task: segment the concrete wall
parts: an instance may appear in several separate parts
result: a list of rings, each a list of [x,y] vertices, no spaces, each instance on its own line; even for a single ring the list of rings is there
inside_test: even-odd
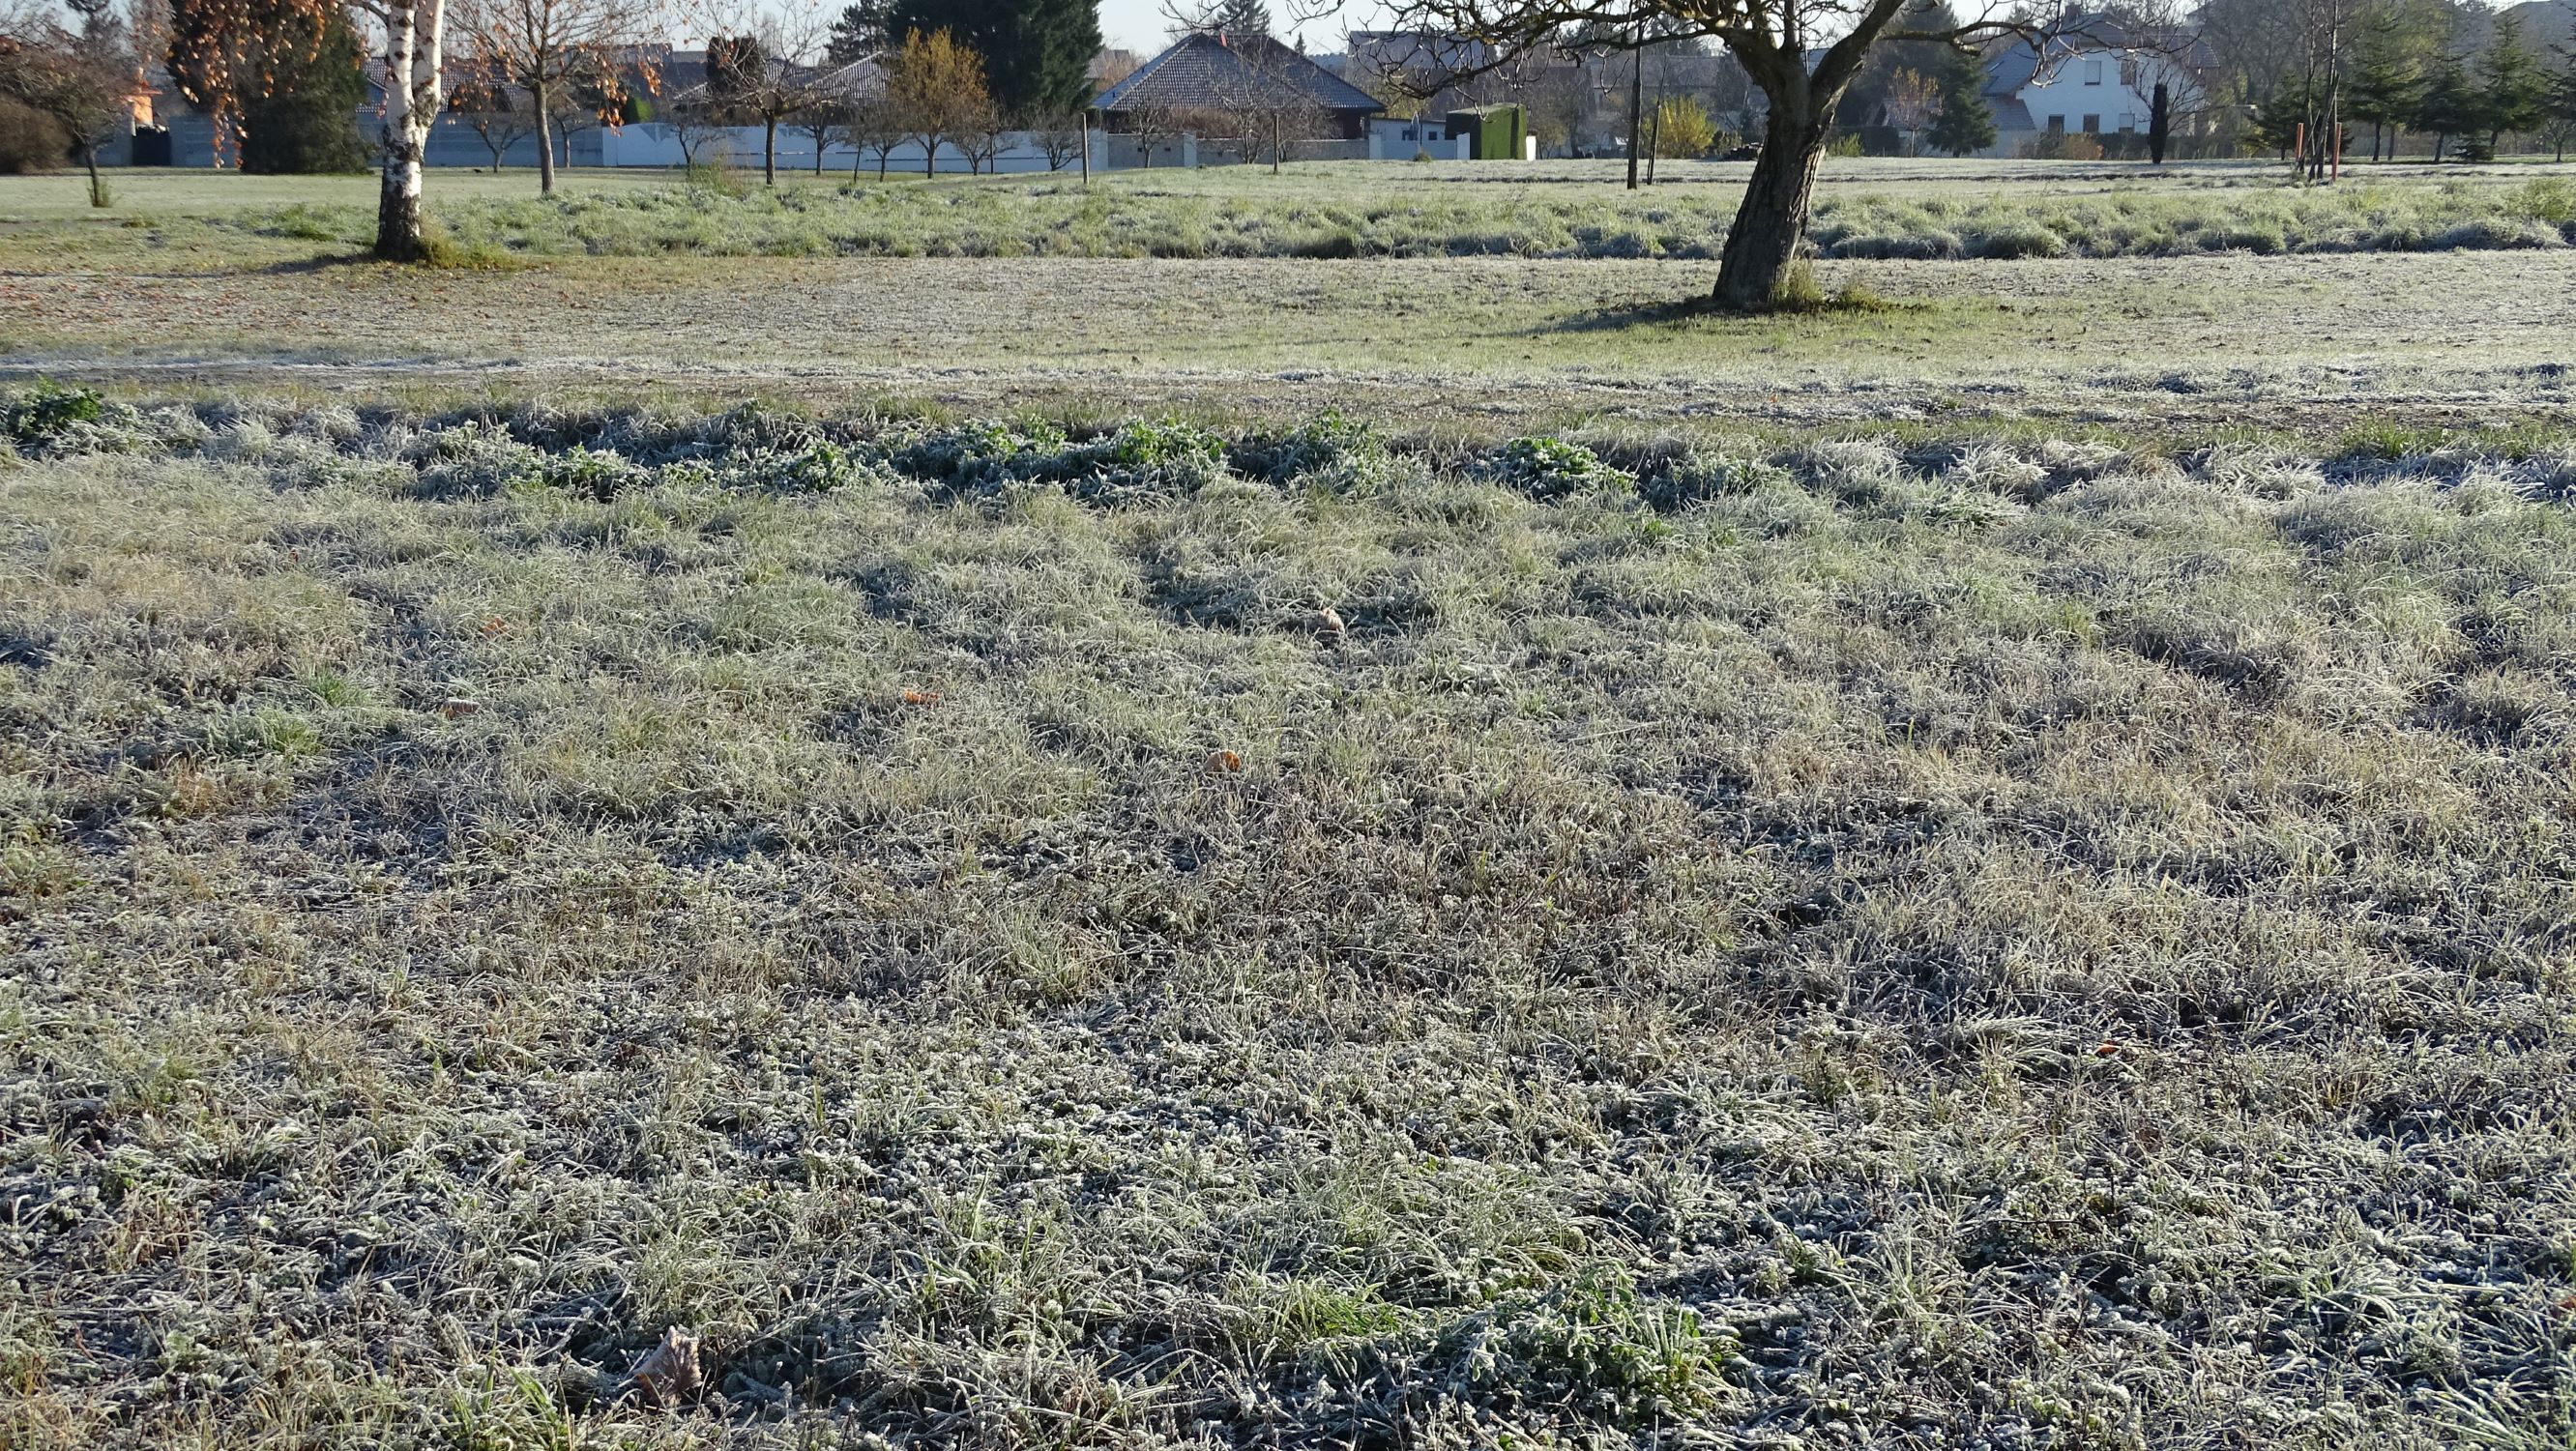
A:
[[[1149,165],[1153,167],[1194,167],[1199,164],[1198,145],[1196,137],[1187,135],[1159,140],[1154,146],[1149,161],[1139,138],[1135,135],[1095,133],[1095,165],[1110,169],[1121,169]]]
[[[692,152],[701,162],[721,158],[738,168],[757,169],[764,163],[764,131],[758,127],[689,129],[684,150],[680,129],[659,122],[645,122],[586,134],[598,142],[597,160],[576,161],[580,165],[675,168],[684,165]],[[1046,173],[1052,168],[1047,154],[1025,133],[1012,133],[989,169],[1013,173]],[[813,136],[781,128],[776,138],[776,164],[781,171],[812,173],[818,160]],[[863,153],[835,141],[822,147],[821,162],[824,171],[848,174],[855,166],[863,175],[874,176],[880,161],[873,148]],[[924,174],[924,148],[908,141],[894,148],[883,161],[888,176]],[[936,153],[937,174],[963,174],[971,170],[965,152],[952,143],[943,143]],[[1101,135],[1093,133],[1093,165],[1104,166]],[[1067,159],[1061,170],[1078,170],[1079,157]],[[1157,165],[1165,162],[1158,149]]]
[[[613,129],[591,126],[554,139],[559,166],[679,169],[693,152],[702,162],[721,158],[738,168],[757,169],[763,164],[764,134],[761,127],[689,128],[684,149],[680,129],[661,122],[642,122]],[[1443,160],[1462,157],[1464,143],[1446,140],[1437,121],[1412,123],[1432,139],[1382,142],[1375,122],[1368,139],[1298,141],[1288,147],[1289,160],[1409,160],[1420,148]],[[424,162],[434,168],[488,169],[495,163],[491,146],[466,120],[452,113],[443,115],[432,129]],[[1242,142],[1184,135],[1157,141],[1149,164],[1156,167],[1266,163],[1266,154],[1248,157]],[[169,117],[174,167],[210,167],[215,164],[211,118],[182,109]],[[1068,156],[1058,169],[1029,133],[1013,133],[990,169],[1013,173],[1077,172],[1081,160]],[[1090,165],[1101,170],[1140,167],[1148,163],[1136,137],[1092,130]],[[776,136],[776,164],[782,172],[812,173],[817,161],[813,136],[784,128]],[[834,142],[821,148],[824,171],[874,176],[881,166],[877,154]],[[894,148],[882,165],[888,176],[924,174],[924,148],[908,141]],[[500,164],[507,170],[535,170],[537,162],[536,140],[531,133],[508,140]],[[949,142],[936,153],[937,174],[963,174],[971,170],[964,152]],[[381,121],[371,112],[359,117],[360,134],[373,144]]]
[[[1468,160],[1473,143],[1467,138],[1448,138],[1443,120],[1425,116],[1416,119],[1372,118],[1369,123],[1365,159],[1376,161],[1411,161],[1416,154],[1426,153],[1434,160]]]

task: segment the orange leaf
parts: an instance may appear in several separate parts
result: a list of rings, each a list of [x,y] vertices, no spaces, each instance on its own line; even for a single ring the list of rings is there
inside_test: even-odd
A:
[[[1242,759],[1238,753],[1229,749],[1219,749],[1210,752],[1205,759],[1205,769],[1212,774],[1226,774],[1239,772],[1242,768]]]
[[[934,691],[909,688],[902,691],[902,699],[907,705],[924,706],[937,704],[942,698],[940,692]]]

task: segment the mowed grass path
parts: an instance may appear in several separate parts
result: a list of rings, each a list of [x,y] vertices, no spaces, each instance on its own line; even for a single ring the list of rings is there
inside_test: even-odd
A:
[[[1751,319],[1686,314],[1712,277],[1703,263],[1474,260],[1372,262],[910,259],[571,259],[509,272],[443,272],[297,261],[205,272],[69,266],[0,277],[0,368],[11,372],[321,387],[404,388],[443,398],[539,387],[626,398],[655,395],[929,399],[971,411],[1060,404],[1098,413],[1148,408],[1293,418],[1330,405],[1406,410],[1409,427],[1454,424],[1488,434],[1606,413],[1687,421],[2046,417],[2197,432],[2231,424],[2300,429],[2331,438],[2365,409],[2410,422],[2487,428],[2576,403],[2576,252],[2488,254],[2470,271],[2451,256],[2402,256],[1823,264],[1827,283],[1869,287],[1891,305],[1874,311]]]
[[[1523,201],[1666,217],[1648,230],[1711,239],[1739,167],[1678,168],[1670,185],[1631,196],[1602,167],[1379,167],[1106,175],[1086,201],[1062,178],[946,179],[843,194],[802,179],[741,201],[629,174],[577,174],[561,206],[529,197],[530,177],[440,173],[437,192],[491,268],[425,272],[355,260],[366,222],[366,180],[153,174],[132,178],[118,210],[102,218],[63,205],[65,178],[0,182],[0,370],[410,388],[431,397],[484,388],[914,398],[976,411],[1057,400],[1075,408],[1296,416],[1330,404],[1403,409],[1480,428],[1609,412],[1694,419],[1763,408],[1801,419],[2027,415],[2196,426],[2214,419],[2303,428],[2317,405],[2379,407],[2418,423],[2493,425],[2499,411],[2564,410],[2576,388],[2576,248],[1959,260],[1827,258],[1822,279],[1890,304],[1818,316],[1742,320],[1686,314],[1714,273],[1707,261],[1597,257],[1217,257],[704,255],[699,243],[758,253],[768,235],[852,210],[874,227],[982,234],[1021,249],[1068,205],[1149,241],[1221,224],[1257,242],[1263,227],[1336,225],[1333,216],[1436,214],[1509,226]],[[2166,210],[2467,213],[2498,217],[2560,179],[2521,165],[2312,193],[2287,192],[2259,166],[2202,166],[2141,182],[2137,169],[1875,162],[1829,169],[1847,243],[1946,225],[1923,208],[2088,208],[2151,229]],[[519,251],[504,233],[592,226],[651,255],[593,255],[580,244]],[[631,223],[581,209],[622,198],[644,206]]]
[[[2576,1158],[2569,1143],[2576,860],[2576,460],[2561,441],[2374,461],[2237,445],[2176,456],[2051,437],[1397,446],[1347,420],[1220,438],[1153,421],[1073,440],[1033,425],[521,412],[504,418],[212,403],[83,423],[60,396],[14,405],[24,456],[0,462],[0,1201],[0,1439],[11,1445],[744,1445],[1605,1444],[2544,1446],[2576,1402]],[[669,1327],[704,1337],[709,1394],[672,1409],[620,1395],[620,1373]]]

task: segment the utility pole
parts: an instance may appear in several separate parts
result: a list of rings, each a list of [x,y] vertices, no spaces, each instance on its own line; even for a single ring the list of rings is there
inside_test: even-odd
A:
[[[1656,94],[1657,104],[1649,129],[1646,147],[1646,185],[1650,187],[1656,182],[1656,163],[1660,150],[1660,122],[1665,99],[1667,78],[1664,67],[1659,67],[1658,86]]]
[[[1628,139],[1626,188],[1633,191],[1639,188],[1639,152],[1642,133],[1642,75],[1643,31],[1640,27],[1638,44],[1632,52],[1631,120]]]

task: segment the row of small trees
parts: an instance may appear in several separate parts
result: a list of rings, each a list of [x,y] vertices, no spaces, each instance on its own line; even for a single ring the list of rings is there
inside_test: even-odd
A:
[[[2576,48],[2538,46],[2527,38],[2520,16],[2442,0],[2210,0],[2202,15],[2231,55],[2287,57],[2291,63],[2247,76],[2256,143],[2285,153],[2304,144],[2298,159],[2312,177],[2326,173],[2341,141],[2357,124],[2370,127],[2372,158],[2396,155],[2407,133],[2431,136],[2434,159],[2484,160],[2505,148],[2511,138],[2534,138],[2563,152],[2576,131]]]
[[[65,26],[45,0],[0,0],[0,166],[18,149],[44,165],[75,149],[91,163],[94,200],[106,204],[96,153],[130,123],[139,73],[165,62],[184,99],[213,116],[219,156],[253,166],[262,147],[298,146],[309,152],[263,169],[354,169],[368,162],[355,122],[364,94],[360,24],[372,31],[385,67],[379,155],[385,172],[376,251],[395,261],[422,256],[421,169],[434,120],[452,113],[480,132],[498,164],[519,139],[536,138],[541,189],[553,190],[559,146],[580,129],[665,119],[696,145],[722,127],[761,126],[766,173],[775,180],[777,131],[792,127],[825,142],[837,138],[884,163],[906,141],[921,145],[929,168],[952,146],[979,169],[994,160],[1006,131],[1029,131],[1057,167],[1078,158],[1088,65],[1099,46],[1096,0],[856,0],[827,21],[812,0],[715,0],[680,23],[710,36],[706,80],[667,96],[646,36],[668,15],[660,0],[127,0],[134,22],[118,24],[110,0],[65,0],[83,23]]]
[[[827,148],[840,143],[884,172],[893,153],[908,144],[920,147],[926,171],[952,148],[977,172],[994,161],[1009,134],[1027,133],[1057,168],[1080,157],[1082,95],[1072,105],[1011,105],[997,95],[987,58],[946,28],[910,31],[889,46],[873,31],[884,12],[856,4],[825,26],[811,10],[713,18],[702,82],[672,91],[645,51],[622,40],[634,29],[628,0],[483,0],[469,16],[465,54],[450,89],[450,108],[485,140],[497,169],[516,142],[537,138],[542,191],[553,191],[557,146],[578,130],[653,121],[670,126],[690,163],[707,162],[735,128],[760,128],[764,177],[775,184],[780,133],[809,138],[818,174]]]
[[[2547,55],[2526,40],[2518,16],[2499,14],[2485,45],[2473,57],[2458,46],[2440,9],[2411,2],[2379,5],[2363,19],[2348,72],[2339,78],[2343,114],[2372,128],[2372,159],[2394,152],[2394,142],[2407,131],[2432,135],[2437,161],[2455,138],[2461,160],[2490,159],[2510,135],[2537,135],[2555,147],[2561,160],[2576,129],[2576,45],[2561,45]],[[2286,149],[2292,118],[2318,109],[2310,92],[2326,82],[2300,79],[2263,107],[2263,128],[2267,139]]]

